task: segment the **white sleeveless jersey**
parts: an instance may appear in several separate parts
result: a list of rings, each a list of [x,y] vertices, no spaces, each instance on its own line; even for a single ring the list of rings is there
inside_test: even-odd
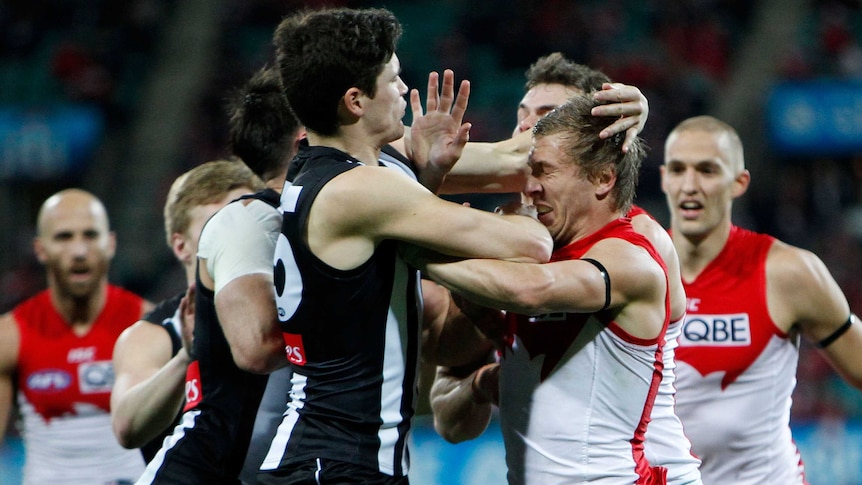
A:
[[[27,433],[26,460],[23,475],[23,485],[105,485],[120,480],[134,481],[144,470],[144,461],[138,449],[124,449],[118,443],[111,429],[110,415],[97,407],[86,405],[76,405],[76,415],[55,417],[47,421],[39,415],[21,392],[18,400],[24,427]]]
[[[675,350],[678,346],[678,339],[682,329],[683,319],[669,323],[665,337],[666,343],[663,350],[663,363],[662,378],[651,414],[651,420],[646,433],[645,454],[650,464],[663,466],[668,469],[667,478],[667,485],[698,485],[702,483],[699,469],[700,461],[691,451],[691,444],[685,436],[682,424],[675,410],[675,383],[676,375]]]

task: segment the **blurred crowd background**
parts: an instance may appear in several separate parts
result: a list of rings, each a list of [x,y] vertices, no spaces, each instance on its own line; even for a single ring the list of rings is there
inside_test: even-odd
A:
[[[0,5],[0,228],[0,313],[44,287],[44,276],[30,249],[37,209],[48,194],[75,185],[92,191],[106,202],[119,243],[111,280],[155,300],[174,294],[184,281],[164,239],[161,213],[168,187],[178,174],[200,163],[227,156],[225,99],[255,70],[272,59],[271,33],[283,15],[303,6],[384,6],[395,12],[405,27],[399,51],[405,83],[424,92],[428,71],[450,68],[473,83],[467,118],[473,125],[471,140],[490,141],[508,138],[515,123],[515,108],[523,92],[524,70],[538,57],[557,50],[574,60],[603,70],[615,80],[640,87],[651,103],[644,137],[651,149],[643,170],[637,201],[667,224],[667,212],[657,177],[666,133],[679,121],[693,115],[712,114],[735,126],[740,133],[753,179],[749,192],[735,208],[738,223],[816,252],[827,264],[857,313],[862,311],[862,75],[862,12],[858,1],[818,0],[477,0],[303,1],[281,0],[4,0]],[[862,417],[860,393],[843,384],[807,345],[803,348],[793,412],[794,421]]]

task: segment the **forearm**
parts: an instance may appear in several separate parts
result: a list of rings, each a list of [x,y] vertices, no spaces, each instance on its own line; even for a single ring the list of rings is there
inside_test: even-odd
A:
[[[446,177],[438,192],[447,194],[470,193],[480,193],[519,192],[523,190],[528,169],[527,160],[530,143],[530,138],[518,137],[494,143],[471,142],[466,145],[460,158]]]
[[[228,283],[216,296],[216,307],[221,325],[230,347],[235,363],[242,369],[253,373],[266,374],[283,367],[287,365],[284,349],[284,341],[278,323],[274,292],[271,280],[267,277],[259,274],[252,274],[240,277]]]
[[[6,428],[9,422],[13,402],[14,392],[11,376],[5,376],[0,376],[0,441],[2,441],[5,435]]]
[[[438,263],[429,263],[424,266],[425,273],[431,278],[453,292],[458,293],[468,300],[482,306],[525,314],[541,313],[543,301],[541,297],[549,286],[554,283],[545,270],[544,265],[517,263],[487,259],[471,259],[452,262]]]
[[[476,438],[482,434],[489,424],[492,413],[492,404],[488,402],[480,402],[476,400],[472,388],[473,372],[464,377],[451,373],[451,369],[440,367],[431,390],[431,406],[434,418],[434,426],[439,435],[451,443],[456,443]]]
[[[149,378],[133,385],[126,390],[124,380],[121,376],[115,385],[114,393],[120,396],[112,395],[111,414],[113,430],[120,444],[127,449],[139,448],[154,438],[163,430],[172,424],[184,401],[186,370],[190,360],[184,349],[180,349],[177,355],[170,359],[165,365]]]

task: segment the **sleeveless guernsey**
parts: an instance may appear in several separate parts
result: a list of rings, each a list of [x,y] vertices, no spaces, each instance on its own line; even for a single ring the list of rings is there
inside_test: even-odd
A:
[[[68,324],[52,305],[49,290],[45,290],[17,306],[12,312],[21,336],[17,372],[18,400],[23,422],[23,438],[26,454],[23,476],[23,484],[86,484],[134,480],[143,470],[144,462],[139,451],[123,449],[118,443],[111,429],[109,400],[114,380],[112,357],[114,344],[120,333],[141,317],[143,301],[139,296],[113,285],[108,285],[105,306],[86,335],[76,336]]]

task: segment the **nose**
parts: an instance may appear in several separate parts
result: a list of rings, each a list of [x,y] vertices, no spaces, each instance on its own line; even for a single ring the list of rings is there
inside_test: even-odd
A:
[[[399,93],[403,96],[407,94],[409,90],[408,87],[399,75],[398,79],[398,83]]]
[[[687,168],[682,175],[682,181],[681,188],[684,193],[692,193],[696,192],[697,188],[697,178],[695,170],[691,168]]]
[[[538,194],[540,194],[542,189],[540,184],[537,178],[531,175],[527,175],[525,186],[522,192],[522,199],[534,200]]]
[[[523,119],[519,122],[518,127],[519,132],[524,132],[532,129],[537,121],[537,117],[534,115],[528,115]]]

